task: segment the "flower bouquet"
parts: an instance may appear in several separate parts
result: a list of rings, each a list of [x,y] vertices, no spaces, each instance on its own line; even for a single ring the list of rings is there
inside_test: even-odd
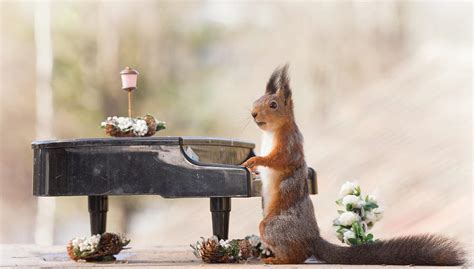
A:
[[[227,240],[219,240],[216,236],[206,239],[202,237],[200,241],[190,245],[193,250],[194,255],[198,258],[200,258],[207,263],[234,263],[246,260],[250,258],[265,257],[269,257],[271,254],[270,250],[265,247],[258,236],[254,235],[250,235],[243,239]]]
[[[92,261],[116,260],[115,259],[114,255],[118,254],[122,249],[129,244],[130,240],[125,237],[124,235],[112,233],[104,233],[101,235],[97,234],[89,237],[75,238],[69,241],[67,247],[67,251],[68,255],[72,260],[77,261],[79,260]]]
[[[359,185],[353,182],[347,182],[341,187],[340,194],[340,198],[335,202],[342,207],[342,210],[338,210],[339,217],[334,220],[333,224],[336,228],[337,237],[344,243],[351,245],[358,245],[367,243],[371,243],[375,241],[373,234],[367,232],[383,217],[383,211],[379,206],[377,201],[374,196],[370,195],[363,196]]]
[[[166,128],[165,122],[160,121],[156,120],[153,116],[147,114],[143,118],[117,117],[109,117],[101,123],[101,128],[105,129],[106,134],[116,137],[137,137],[152,136],[157,132]]]

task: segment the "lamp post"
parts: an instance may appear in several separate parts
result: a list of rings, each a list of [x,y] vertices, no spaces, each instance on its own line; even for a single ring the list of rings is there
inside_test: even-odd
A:
[[[122,89],[127,91],[128,93],[128,115],[131,119],[132,115],[131,93],[131,92],[137,89],[136,84],[137,86],[137,78],[139,74],[139,72],[127,66],[125,69],[120,72],[122,84]]]

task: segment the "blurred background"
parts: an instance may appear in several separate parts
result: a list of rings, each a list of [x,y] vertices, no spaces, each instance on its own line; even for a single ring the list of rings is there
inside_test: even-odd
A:
[[[0,243],[64,244],[68,239],[90,233],[86,197],[37,198],[32,195],[32,152],[30,144],[35,139],[105,137],[99,123],[108,116],[127,114],[127,96],[121,89],[119,72],[127,65],[140,71],[138,89],[134,94],[134,112],[139,115],[150,113],[167,122],[168,129],[158,134],[165,136],[184,135],[226,137],[256,142],[258,151],[261,134],[249,117],[252,102],[263,94],[267,79],[276,66],[289,62],[297,120],[304,136],[307,162],[318,171],[320,193],[312,198],[322,235],[336,243],[332,221],[337,215],[335,202],[341,185],[348,180],[357,180],[365,193],[375,193],[385,209],[385,218],[375,226],[373,233],[379,238],[418,233],[439,233],[456,238],[470,248],[472,237],[472,3],[451,1],[303,2],[131,1],[55,1],[51,2],[1,1],[1,49],[0,66],[1,104]],[[133,245],[186,245],[212,233],[208,199],[165,199],[153,196],[110,197],[108,231],[127,232]],[[240,238],[257,232],[262,213],[259,198],[233,199],[230,238]],[[39,212],[38,201],[47,209]]]

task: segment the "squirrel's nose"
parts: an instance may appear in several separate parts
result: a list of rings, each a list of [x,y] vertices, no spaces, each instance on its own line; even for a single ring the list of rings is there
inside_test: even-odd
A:
[[[252,112],[251,114],[253,117],[254,119],[257,115],[257,112]]]

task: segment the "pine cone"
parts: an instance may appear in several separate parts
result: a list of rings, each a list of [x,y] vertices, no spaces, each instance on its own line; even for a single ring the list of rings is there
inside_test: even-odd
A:
[[[103,233],[101,237],[99,245],[99,252],[101,252],[105,253],[109,255],[114,255],[119,253],[122,249],[122,243],[119,235],[112,233]]]
[[[131,131],[125,132],[125,133],[120,131],[120,130],[112,125],[108,124],[105,128],[105,130],[106,134],[107,134],[114,137],[133,137],[135,136],[133,132]]]
[[[155,134],[156,132],[157,127],[157,123],[154,117],[150,115],[145,115],[143,119],[144,119],[147,124],[148,130],[148,131],[145,136],[151,136]]]
[[[112,233],[105,233],[101,236],[99,244],[98,249],[95,253],[86,257],[85,258],[86,261],[92,261],[101,260],[106,257],[107,260],[115,260],[115,256],[114,258],[113,255],[117,254],[122,250],[123,246],[121,241],[119,235]]]
[[[248,240],[242,239],[244,240],[238,240],[238,244],[240,249],[240,255],[242,259],[246,260],[251,257],[253,256],[253,250],[252,246]]]
[[[214,240],[207,240],[202,246],[201,251],[200,249],[202,260],[207,263],[226,263],[231,262],[231,260],[229,256],[222,250],[218,242]]]

